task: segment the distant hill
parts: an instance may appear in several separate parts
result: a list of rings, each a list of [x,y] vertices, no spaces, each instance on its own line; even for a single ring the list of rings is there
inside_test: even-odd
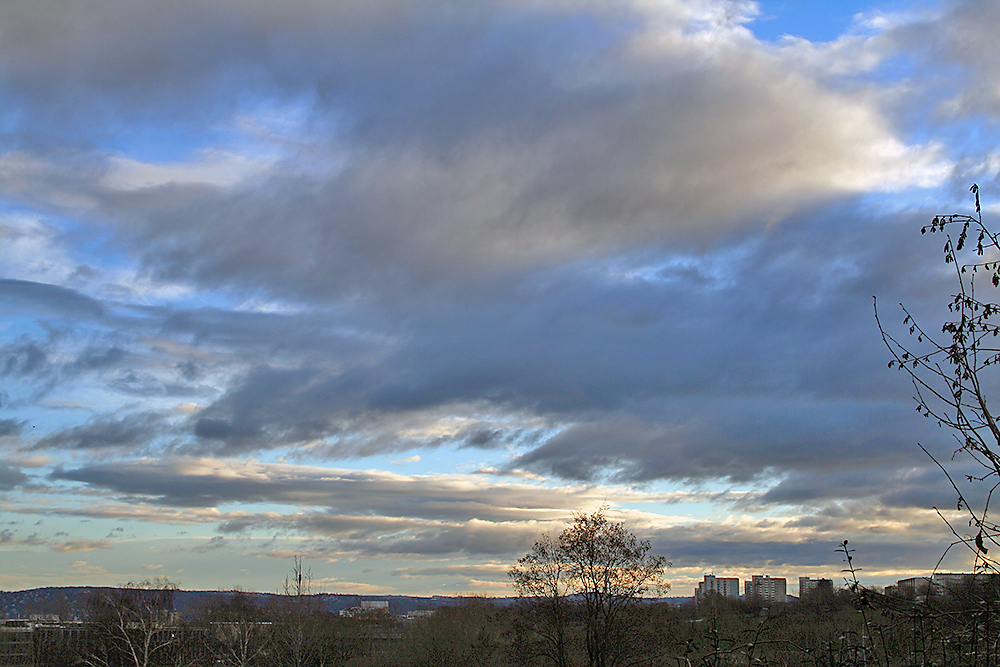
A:
[[[88,599],[97,591],[114,589],[110,587],[46,587],[19,591],[0,591],[0,619],[26,618],[38,614],[56,614],[63,620],[79,620],[83,618]],[[359,605],[361,600],[384,600],[389,602],[389,612],[394,615],[402,615],[410,612],[460,604],[468,598],[462,597],[441,596],[359,595],[321,593],[309,597],[317,598],[324,610],[334,613]],[[233,591],[197,591],[177,590],[174,600],[175,610],[185,618],[194,618],[201,609],[213,601],[231,595]],[[263,608],[280,596],[272,593],[243,592]],[[672,604],[682,604],[693,599],[678,597],[659,600]],[[504,605],[514,603],[516,597],[492,598],[495,603]]]
[[[36,614],[56,614],[63,620],[78,620],[82,618],[89,598],[97,591],[113,589],[109,587],[47,587],[20,591],[0,591],[0,617],[9,619],[16,618],[26,618]],[[436,596],[427,597],[390,595],[378,596],[321,593],[309,597],[318,599],[323,609],[334,613],[359,605],[361,600],[388,600],[390,613],[397,615],[423,609],[434,609],[442,606],[460,604],[466,598],[458,597]],[[174,600],[175,610],[187,619],[193,617],[206,605],[217,599],[231,595],[232,591],[197,591],[177,590]],[[243,592],[262,606],[266,606],[280,596],[272,593]],[[499,603],[510,603],[514,598],[497,598]]]

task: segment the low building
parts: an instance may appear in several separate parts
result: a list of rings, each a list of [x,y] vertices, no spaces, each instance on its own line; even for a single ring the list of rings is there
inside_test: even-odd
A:
[[[403,620],[410,621],[429,618],[435,614],[435,610],[429,609],[423,609],[419,610],[408,611],[403,617]]]
[[[977,591],[979,595],[987,595],[997,598],[1000,591],[1000,575],[994,574],[950,573],[935,573],[929,576],[914,577],[898,580],[896,586],[886,588],[886,593],[910,599],[926,601],[927,597],[938,597],[947,598],[973,591]]]
[[[361,600],[357,606],[339,611],[341,616],[350,617],[385,614],[389,614],[389,602],[386,600]]]

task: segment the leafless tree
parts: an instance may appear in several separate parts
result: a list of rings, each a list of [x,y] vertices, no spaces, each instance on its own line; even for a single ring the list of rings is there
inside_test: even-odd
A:
[[[218,664],[224,667],[254,667],[267,665],[272,654],[272,622],[267,620],[264,612],[250,595],[240,590],[235,590],[221,598],[213,601],[201,612],[202,620],[209,628]]]
[[[664,557],[653,554],[648,540],[640,540],[621,523],[609,521],[606,506],[590,514],[576,514],[572,524],[555,538],[545,536],[508,572],[519,595],[534,598],[549,609],[548,642],[552,664],[563,667],[567,658],[566,641],[567,612],[579,599],[584,619],[584,643],[590,667],[613,667],[624,663],[629,653],[629,634],[634,629],[629,622],[628,611],[635,602],[648,593],[660,594],[669,587],[661,578],[669,564]]]
[[[177,626],[173,613],[173,600],[177,585],[164,577],[138,582],[130,582],[116,589],[101,589],[95,592],[89,603],[89,618],[95,637],[93,648],[82,657],[84,662],[95,667],[112,667],[118,665],[144,667],[175,662],[184,633]]]
[[[974,470],[962,476],[955,474],[924,447],[919,445],[943,471],[957,494],[957,510],[966,512],[969,531],[949,520],[948,524],[955,537],[954,545],[964,545],[973,552],[977,571],[999,572],[995,547],[1000,546],[997,522],[991,518],[991,499],[1000,481],[1000,427],[989,400],[998,379],[996,366],[1000,360],[1000,306],[996,301],[1000,280],[1000,239],[983,221],[978,185],[969,188],[975,198],[975,214],[937,215],[920,233],[941,233],[945,238],[943,249],[944,263],[954,268],[955,290],[948,304],[949,314],[938,332],[917,321],[911,311],[901,304],[904,326],[909,338],[893,335],[880,319],[876,301],[875,316],[884,342],[893,357],[888,365],[908,375],[913,387],[917,410],[951,432],[957,444],[951,460],[972,461]]]
[[[291,572],[285,578],[283,594],[278,596],[276,602],[273,634],[278,655],[276,661],[291,667],[307,667],[314,664],[322,664],[323,647],[321,638],[326,627],[318,597],[312,593],[312,570],[304,569],[301,557],[295,556]]]

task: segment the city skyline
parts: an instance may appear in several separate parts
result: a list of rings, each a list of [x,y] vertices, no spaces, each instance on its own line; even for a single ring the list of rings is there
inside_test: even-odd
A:
[[[876,295],[883,324],[904,336],[900,301],[938,330],[955,277],[941,262],[941,239],[918,233],[936,214],[973,212],[970,185],[978,183],[988,225],[1000,214],[1000,6],[972,1],[517,0],[325,2],[14,0],[0,4],[0,502],[0,589],[116,584],[163,575],[187,589],[277,590],[297,555],[312,569],[316,591],[351,594],[511,594],[506,572],[540,537],[601,506],[671,562],[672,596],[693,589],[705,572],[842,578],[842,541],[849,540],[865,582],[882,586],[933,568],[954,538],[936,511],[957,518],[955,491],[918,442],[961,478],[974,467],[952,455],[953,436],[917,414],[906,377],[890,370],[871,304]],[[969,571],[969,553],[956,547],[938,569]]]

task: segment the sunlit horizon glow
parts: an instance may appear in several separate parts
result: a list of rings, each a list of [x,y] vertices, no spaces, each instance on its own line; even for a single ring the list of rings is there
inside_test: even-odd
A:
[[[1000,210],[997,140],[1000,115],[1000,8],[974,2],[651,0],[312,3],[166,2],[11,0],[0,7],[0,398],[0,589],[111,584],[164,575],[187,589],[278,591],[294,557],[301,555],[319,592],[405,595],[512,594],[506,571],[537,539],[602,506],[670,560],[671,595],[687,596],[702,576],[771,576],[843,578],[838,544],[849,539],[867,584],[883,585],[932,570],[953,537],[934,508],[954,508],[954,490],[916,443],[948,459],[952,438],[916,415],[906,380],[888,370],[870,299],[939,319],[950,288],[937,245],[917,233],[936,213],[969,211],[968,186],[977,181],[989,216]],[[968,552],[953,548],[939,569],[968,570]]]

